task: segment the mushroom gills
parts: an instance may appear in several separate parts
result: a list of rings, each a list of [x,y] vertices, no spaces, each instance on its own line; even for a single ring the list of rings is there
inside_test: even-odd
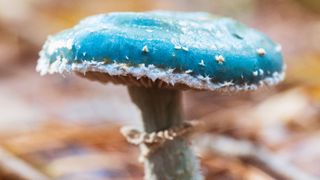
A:
[[[110,82],[116,84],[125,84],[130,86],[134,86],[148,88],[153,88],[153,87],[169,89],[178,89],[182,90],[191,89],[187,85],[179,83],[177,83],[173,85],[165,82],[159,79],[157,79],[154,81],[151,79],[145,76],[141,77],[142,78],[137,78],[131,75],[121,76],[123,75],[118,75],[116,76],[105,73],[92,71],[87,71],[86,73],[78,72],[74,72],[79,76],[88,79],[92,81],[97,81],[101,83],[108,83]]]

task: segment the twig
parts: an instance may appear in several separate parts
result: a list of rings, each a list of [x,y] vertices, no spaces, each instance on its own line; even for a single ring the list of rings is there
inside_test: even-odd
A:
[[[139,158],[139,162],[144,162],[144,159],[161,147],[163,144],[169,141],[172,141],[183,136],[185,136],[192,132],[195,128],[197,126],[202,123],[197,122],[189,121],[183,123],[179,126],[174,127],[161,131],[154,132],[150,133],[142,132],[134,128],[125,126],[120,129],[120,131],[125,138],[126,138],[128,142],[134,145],[139,145],[141,149],[141,154]]]
[[[234,157],[239,159],[253,164],[269,174],[276,179],[304,180],[313,180],[320,179],[311,175],[296,167],[289,163],[281,157],[274,154],[270,151],[262,147],[257,146],[252,143],[248,141],[242,140],[238,140],[224,136],[218,135],[205,134],[195,138],[194,140],[194,144],[201,149],[212,151],[221,155],[226,156]]]

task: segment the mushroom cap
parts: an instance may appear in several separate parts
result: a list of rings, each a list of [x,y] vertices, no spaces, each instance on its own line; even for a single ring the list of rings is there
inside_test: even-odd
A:
[[[49,37],[40,53],[37,69],[42,75],[49,73],[55,73],[74,72],[85,77],[91,75],[89,79],[105,82],[111,81],[117,83],[137,85],[142,84],[146,86],[162,83],[174,88],[179,87],[203,90],[210,90],[225,89],[233,91],[256,89],[259,85],[275,85],[284,78],[284,64],[280,46],[263,34],[232,19],[213,15],[206,13],[192,13],[154,11],[141,13],[127,12],[103,14],[89,17],[83,20],[74,27]],[[147,83],[142,83],[140,79],[148,79]]]

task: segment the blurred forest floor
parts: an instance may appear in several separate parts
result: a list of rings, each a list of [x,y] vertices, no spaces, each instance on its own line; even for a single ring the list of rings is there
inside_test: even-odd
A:
[[[100,0],[87,1],[39,0],[12,1],[0,0],[0,161],[0,179],[24,179],[21,177],[47,177],[57,179],[143,179],[143,166],[137,161],[138,149],[128,144],[119,133],[119,127],[129,124],[139,126],[139,113],[128,97],[125,87],[110,84],[105,86],[72,76],[63,77],[58,75],[41,77],[34,71],[38,52],[47,35],[74,25],[81,18],[93,14],[111,11],[136,11],[156,9],[163,9],[193,11],[200,10],[218,13],[236,18],[266,33],[282,45],[287,65],[287,76],[285,82],[274,88],[264,88],[258,91],[234,94],[224,94],[190,91],[184,93],[186,120],[199,120],[205,124],[191,138],[194,142],[194,148],[201,160],[203,172],[207,179],[284,179],[292,177],[320,178],[320,30],[320,6],[317,0],[272,0],[237,0],[230,3],[220,0],[213,1],[206,0],[148,1],[144,0],[134,1],[124,0],[107,2]]]

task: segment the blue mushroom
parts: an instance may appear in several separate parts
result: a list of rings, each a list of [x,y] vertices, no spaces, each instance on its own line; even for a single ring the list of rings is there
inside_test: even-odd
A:
[[[37,70],[43,74],[57,72],[99,72],[111,75],[130,75],[136,78],[146,77],[154,81],[158,80],[173,86],[177,84],[193,89],[214,90],[222,88],[230,90],[246,90],[255,89],[262,84],[271,85],[275,84],[283,79],[284,65],[280,47],[267,37],[261,33],[229,18],[215,16],[205,13],[150,12],[145,13],[113,13],[94,16],[82,20],[77,26],[53,36],[49,37],[41,52]]]
[[[131,12],[111,13],[98,15],[86,18],[74,27],[49,37],[42,50],[38,62],[37,69],[41,74],[73,72],[83,77],[104,83],[109,82],[128,85],[128,89],[132,100],[141,110],[145,133],[158,137],[157,133],[172,130],[183,125],[181,94],[181,89],[238,91],[242,90],[253,90],[263,85],[275,85],[284,78],[284,64],[280,45],[275,43],[265,35],[232,19],[213,15],[206,13],[191,13],[154,11],[137,13]],[[154,150],[153,143],[141,142],[143,147],[155,152],[145,156],[146,179],[201,179],[198,163],[191,150],[186,139],[180,136],[161,144],[161,148]]]

